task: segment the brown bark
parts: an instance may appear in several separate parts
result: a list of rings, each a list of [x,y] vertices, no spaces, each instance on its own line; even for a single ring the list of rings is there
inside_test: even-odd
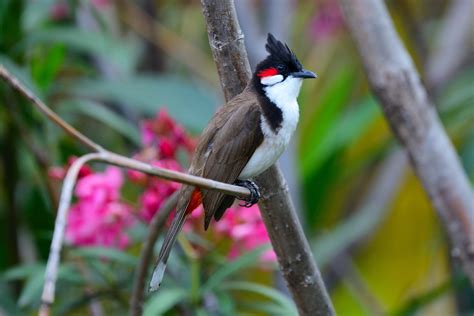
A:
[[[298,219],[289,195],[287,186],[278,167],[274,166],[256,179],[261,189],[262,197],[260,204],[260,209],[282,272],[301,315],[334,315],[334,310]],[[201,0],[204,15],[206,20],[210,45],[217,68],[226,100],[231,98],[242,91],[250,78],[251,73],[246,51],[244,45],[243,35],[237,20],[234,4],[232,0]]]
[[[412,165],[440,218],[452,245],[452,255],[460,259],[467,275],[474,285],[474,194],[454,149],[437,115],[434,105],[430,100],[411,59],[396,33],[384,3],[376,0],[340,0],[348,26],[357,44],[371,87],[379,99],[383,110],[392,130],[409,155]]]

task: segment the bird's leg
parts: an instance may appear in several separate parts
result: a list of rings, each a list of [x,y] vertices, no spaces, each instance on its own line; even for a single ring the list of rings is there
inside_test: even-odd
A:
[[[260,193],[258,186],[252,181],[248,180],[236,180],[235,185],[241,186],[247,188],[251,193],[249,197],[245,198],[238,198],[237,196],[237,199],[242,200],[244,203],[238,205],[249,208],[258,202],[261,196]]]

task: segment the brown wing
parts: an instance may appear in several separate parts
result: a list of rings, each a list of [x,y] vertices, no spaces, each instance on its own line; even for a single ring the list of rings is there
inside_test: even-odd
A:
[[[204,159],[198,164],[202,166],[200,176],[227,183],[234,183],[256,149],[263,142],[263,135],[260,128],[260,122],[261,112],[258,103],[246,102],[240,98],[232,101],[240,103],[237,105],[227,104],[229,110],[225,110],[220,114],[218,126],[214,126],[216,130],[210,138],[206,140],[202,140],[203,143],[208,143],[202,149],[206,148],[204,155],[201,155]],[[233,198],[212,190],[202,190],[203,198],[203,204],[205,211],[205,230],[215,214],[218,220],[225,209],[232,204]]]

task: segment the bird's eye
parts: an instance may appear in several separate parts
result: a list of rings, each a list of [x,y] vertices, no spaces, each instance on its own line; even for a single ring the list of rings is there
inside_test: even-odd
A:
[[[283,72],[286,68],[285,65],[281,64],[277,65],[277,68],[279,72]]]

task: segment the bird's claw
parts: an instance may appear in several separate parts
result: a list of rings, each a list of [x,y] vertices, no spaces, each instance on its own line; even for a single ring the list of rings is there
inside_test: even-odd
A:
[[[258,186],[252,181],[248,180],[238,180],[235,184],[246,188],[251,192],[250,196],[245,198],[236,198],[243,201],[243,203],[240,203],[239,206],[246,207],[248,208],[252,206],[258,202],[261,196],[260,193]]]

